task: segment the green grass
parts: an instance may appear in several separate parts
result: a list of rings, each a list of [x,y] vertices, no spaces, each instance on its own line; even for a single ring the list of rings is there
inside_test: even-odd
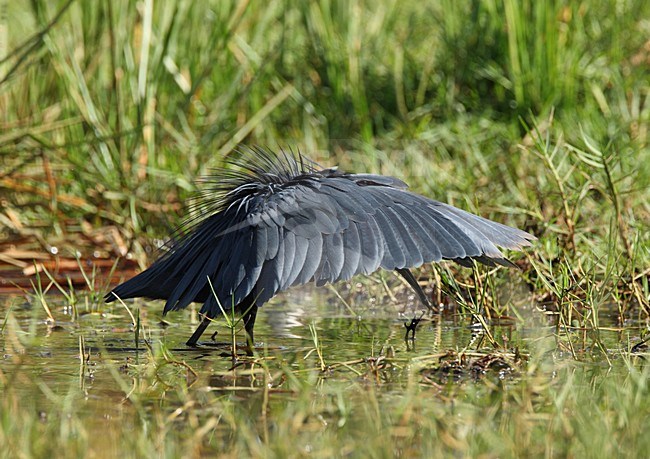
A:
[[[79,410],[84,376],[52,387],[46,378],[34,377],[33,366],[0,367],[1,407],[0,444],[7,445],[6,456],[84,455],[104,440],[112,454],[141,456],[221,453],[257,455],[333,455],[374,456],[446,454],[508,456],[632,456],[649,449],[643,427],[647,422],[647,368],[628,350],[648,335],[646,324],[650,314],[650,83],[647,77],[650,60],[650,4],[643,0],[587,2],[480,0],[471,2],[321,1],[219,2],[43,1],[5,3],[0,10],[0,245],[16,244],[69,257],[95,250],[79,243],[93,229],[112,229],[144,267],[154,240],[164,238],[183,217],[185,205],[196,192],[196,179],[218,166],[241,144],[297,148],[321,163],[353,171],[379,172],[405,179],[415,191],[534,233],[540,240],[518,260],[522,273],[437,267],[422,270],[464,320],[482,319],[490,326],[506,316],[522,326],[543,314],[554,325],[549,353],[535,353],[535,340],[517,343],[530,358],[515,380],[430,386],[423,382],[417,360],[387,358],[399,371],[398,384],[368,384],[365,367],[330,379],[321,374],[322,361],[339,360],[320,341],[323,333],[313,327],[314,349],[302,367],[262,360],[263,373],[282,379],[287,393],[271,394],[259,383],[249,396],[211,391],[187,386],[187,369],[154,343],[131,384],[111,360],[98,363],[119,395],[107,412],[120,421],[105,439],[99,439],[87,413]],[[30,299],[34,321],[53,314],[46,291],[61,291],[71,304],[74,323],[105,308],[100,299],[103,282],[86,269],[90,298],[42,272]],[[18,356],[35,348],[19,331],[26,327],[15,320],[17,302],[3,309],[1,336],[4,353]],[[365,295],[380,298],[395,289],[396,281],[386,274],[359,280]],[[362,315],[368,310],[350,285],[340,287],[340,299]],[[490,327],[495,336],[481,344],[503,353],[513,349]],[[609,327],[623,335],[615,346],[602,339]],[[104,253],[102,257],[121,257],[121,241]],[[136,342],[148,339],[138,316]],[[172,389],[159,381],[155,368],[171,380]]]

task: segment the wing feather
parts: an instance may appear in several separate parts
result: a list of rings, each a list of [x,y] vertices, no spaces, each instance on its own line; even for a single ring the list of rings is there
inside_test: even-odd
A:
[[[273,221],[267,221],[262,224],[263,225],[263,229],[266,233],[266,240],[267,246],[261,250],[265,250],[265,260],[274,259],[277,255],[278,249],[279,251],[280,237],[279,230],[281,227],[273,224]]]
[[[397,204],[396,209],[405,221],[405,223],[413,232],[414,236],[414,240],[416,240],[421,252],[423,262],[427,261],[428,262],[439,261],[442,259],[442,255],[436,243],[431,243],[431,234],[427,229],[426,224],[422,222],[417,212],[412,212],[401,204]]]
[[[304,284],[312,280],[319,266],[322,255],[323,238],[320,234],[317,236],[308,240],[307,252],[304,264],[294,283],[294,285]]]
[[[386,215],[384,211],[380,210],[376,210],[373,216],[379,232],[383,238],[384,253],[380,266],[385,269],[404,268],[406,262],[403,248],[404,244],[399,237],[396,229]]]
[[[342,237],[343,248],[344,252],[343,257],[343,264],[341,269],[340,278],[342,280],[348,280],[358,272],[360,272],[359,265],[361,258],[361,254],[362,250],[357,223],[352,222],[345,231]]]
[[[292,268],[289,276],[287,281],[288,285],[286,287],[297,285],[299,276],[306,262],[308,251],[309,246],[309,242],[306,238],[295,235],[295,256],[292,264]]]
[[[441,211],[449,214],[451,218],[455,217],[470,227],[474,228],[486,238],[489,238],[490,242],[505,248],[518,250],[531,245],[531,241],[536,239],[528,233],[484,218],[443,203],[439,203]]]
[[[295,263],[296,241],[296,235],[290,231],[284,231],[284,258],[282,275],[279,279],[279,287],[281,291],[287,288],[291,285],[290,279],[293,269],[293,264]]]
[[[264,303],[274,295],[279,289],[279,281],[278,281],[276,268],[278,263],[277,258],[273,258],[273,259],[265,261],[262,265],[257,283],[255,285],[255,295],[260,303]]]
[[[366,222],[358,222],[356,225],[359,235],[361,251],[359,264],[356,273],[370,274],[378,269],[384,257],[385,249],[384,237],[380,231],[374,218],[368,218]]]
[[[321,286],[328,282],[333,282],[341,278],[341,271],[344,264],[344,253],[343,242],[341,233],[323,234],[323,246],[321,260],[315,276],[316,285]]]
[[[423,262],[423,258],[417,242],[416,228],[408,224],[408,221],[405,216],[399,213],[399,209],[395,206],[391,206],[386,209],[386,213],[397,232],[404,246],[404,254],[405,262],[403,267],[419,267]]]

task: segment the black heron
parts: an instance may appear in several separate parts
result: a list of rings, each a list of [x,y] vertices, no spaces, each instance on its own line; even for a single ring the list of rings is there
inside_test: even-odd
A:
[[[108,301],[138,297],[166,300],[164,313],[185,308],[191,302],[203,303],[201,310],[202,321],[186,344],[194,347],[211,321],[224,311],[234,311],[243,316],[249,350],[253,344],[253,330],[258,308],[279,292],[294,286],[314,281],[318,286],[352,278],[356,274],[370,274],[380,268],[397,271],[413,288],[425,306],[430,307],[429,301],[409,269],[430,262],[452,260],[464,266],[473,266],[473,260],[488,265],[513,266],[496,247],[518,250],[530,245],[535,237],[523,231],[500,224],[408,191],[405,183],[398,179],[379,175],[346,173],[335,168],[323,169],[301,155],[283,152],[277,155],[261,148],[245,150],[239,159],[229,160],[230,166],[207,179],[210,184],[196,207],[198,215],[184,224],[168,244],[168,251],[144,271],[118,286],[104,298]]]

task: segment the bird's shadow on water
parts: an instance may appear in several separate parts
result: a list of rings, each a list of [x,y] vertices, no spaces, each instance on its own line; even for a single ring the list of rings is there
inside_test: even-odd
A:
[[[237,343],[236,352],[233,357],[232,342],[199,342],[197,346],[179,346],[169,347],[167,350],[175,354],[184,355],[190,355],[196,358],[220,357],[239,360],[249,360],[252,356],[246,353],[246,347],[245,343]],[[85,346],[85,352],[95,353],[104,352],[111,354],[131,354],[144,353],[150,350],[150,346],[144,346],[140,347],[112,345],[103,347],[95,346]],[[255,355],[261,356],[267,353],[285,352],[291,350],[285,346],[268,346],[263,343],[257,343],[253,348]]]
[[[199,354],[206,357],[217,355],[217,356],[227,358],[248,359],[252,356],[246,353],[246,343],[237,343],[236,348],[236,354],[233,356],[232,342],[221,342],[215,341],[213,342],[199,342],[197,346],[173,347],[168,350],[181,354],[189,354],[194,355]],[[282,352],[289,349],[285,346],[267,346],[259,343],[253,346],[254,353],[259,355],[266,352]]]

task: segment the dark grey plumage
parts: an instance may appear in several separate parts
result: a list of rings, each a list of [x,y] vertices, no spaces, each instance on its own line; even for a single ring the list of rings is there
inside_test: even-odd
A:
[[[251,339],[257,309],[279,292],[292,286],[314,281],[317,285],[349,279],[358,273],[369,274],[380,268],[399,271],[418,292],[423,302],[426,298],[408,270],[426,263],[452,260],[469,267],[474,259],[482,264],[513,266],[496,247],[520,250],[536,238],[525,232],[483,218],[408,191],[405,183],[395,178],[369,174],[351,174],[334,169],[321,169],[300,155],[283,153],[276,155],[257,147],[243,153],[242,157],[208,180],[211,184],[195,210],[201,215],[182,227],[169,244],[169,250],[148,269],[120,285],[106,296],[106,301],[138,297],[167,300],[163,313],[184,308],[193,301],[204,303],[201,312],[206,318],[187,344],[194,345],[210,320],[222,313],[217,300],[225,310],[235,309],[242,313]],[[217,298],[210,292],[209,278]]]

